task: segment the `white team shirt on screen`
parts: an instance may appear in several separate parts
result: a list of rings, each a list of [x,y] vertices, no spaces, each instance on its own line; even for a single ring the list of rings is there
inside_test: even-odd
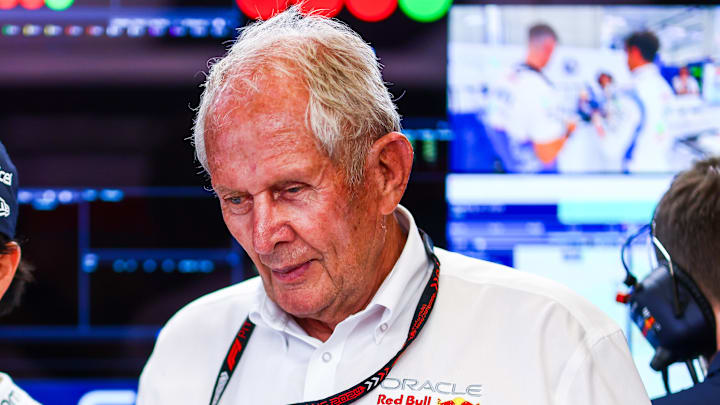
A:
[[[584,299],[553,281],[435,248],[441,264],[438,297],[424,328],[379,387],[355,403],[361,405],[394,404],[413,405],[448,404],[517,405],[577,405],[650,404],[631,358],[622,332],[615,323]],[[238,329],[248,314],[257,326],[219,404],[249,404],[280,405],[322,399],[356,385],[380,369],[403,346],[420,295],[433,270],[410,212],[399,206],[396,212],[409,237],[398,261],[366,309],[342,321],[325,343],[307,335],[294,320],[269,300],[258,277],[202,297],[179,311],[164,327],[140,379],[137,405],[208,405],[221,364]]]
[[[518,143],[532,142],[537,143],[545,143],[554,141],[561,138],[565,134],[564,122],[561,111],[558,92],[550,82],[541,73],[521,67],[511,73],[501,85],[509,95],[504,101],[507,105],[500,108],[505,110],[500,117],[491,118],[492,124],[499,128],[504,129],[510,138]]]
[[[672,158],[672,150],[675,140],[668,122],[668,117],[672,117],[672,110],[674,106],[675,96],[670,86],[661,75],[656,65],[651,63],[636,68],[632,73],[634,88],[643,107],[644,113],[644,121],[642,129],[636,141],[635,147],[629,165],[629,171],[634,172],[669,172],[673,171]]]

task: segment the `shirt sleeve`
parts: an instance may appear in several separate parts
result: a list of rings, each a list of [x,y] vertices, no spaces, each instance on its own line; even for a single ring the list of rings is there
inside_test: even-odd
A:
[[[650,401],[629,352],[623,331],[618,330],[612,334],[602,337],[590,347],[580,347],[569,361],[564,371],[557,393],[557,403],[561,405],[618,405],[622,404],[643,405],[649,405]]]
[[[139,380],[138,393],[136,400],[136,405],[150,405],[158,402],[158,395],[156,383],[157,378],[155,376],[158,371],[155,366],[153,361],[154,351],[145,366]]]
[[[11,378],[7,374],[0,373],[0,404],[27,405],[41,405],[33,399],[23,390],[14,384]]]

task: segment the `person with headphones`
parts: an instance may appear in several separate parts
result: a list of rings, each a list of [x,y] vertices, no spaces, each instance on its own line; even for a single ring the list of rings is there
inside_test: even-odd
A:
[[[625,284],[631,287],[630,294],[620,301],[629,303],[631,316],[646,338],[656,351],[650,365],[654,370],[661,371],[668,395],[653,401],[653,405],[688,405],[717,403],[720,393],[720,328],[718,324],[720,317],[720,156],[697,161],[692,168],[677,175],[657,206],[652,222],[649,226],[651,243],[657,260],[657,267],[639,283],[629,270],[623,250],[623,262],[628,272]],[[670,395],[667,368],[675,362],[685,362],[695,384],[692,388]],[[699,383],[693,362],[698,356],[707,371],[703,382]],[[641,231],[628,239],[623,249],[627,248]]]
[[[688,299],[697,300],[705,327],[687,328],[685,342],[690,349],[695,349],[709,364],[705,380],[689,389],[655,400],[654,405],[674,405],[709,404],[720,400],[720,327],[718,323],[720,319],[720,157],[714,157],[697,162],[691,169],[679,174],[661,200],[655,214],[655,236],[662,244],[670,257],[674,270],[679,276],[680,284],[684,284],[683,278],[687,278],[690,293]],[[689,308],[691,304],[679,303]],[[682,302],[682,293],[679,298]]]
[[[0,316],[7,314],[18,304],[27,282],[31,280],[31,270],[29,266],[21,261],[21,250],[19,245],[15,240],[15,231],[18,214],[18,206],[17,197],[18,185],[17,172],[3,144],[0,142]],[[0,405],[40,405],[24,391],[15,385],[10,377],[0,371]]]

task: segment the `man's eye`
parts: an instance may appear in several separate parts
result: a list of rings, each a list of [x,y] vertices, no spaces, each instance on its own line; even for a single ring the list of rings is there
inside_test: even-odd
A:
[[[246,200],[242,197],[231,197],[226,199],[226,201],[230,203],[230,204],[237,205],[241,204]]]
[[[286,192],[294,194],[299,192],[303,189],[302,188],[301,186],[294,186],[287,189],[286,188]]]

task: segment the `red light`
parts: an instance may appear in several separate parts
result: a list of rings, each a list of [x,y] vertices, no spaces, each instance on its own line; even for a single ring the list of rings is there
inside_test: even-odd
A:
[[[346,6],[353,15],[359,19],[370,22],[376,22],[384,19],[390,16],[396,9],[398,5],[397,0],[346,0]]]
[[[337,15],[341,10],[343,5],[343,0],[306,0],[300,3],[301,9],[304,14],[306,14],[311,11],[313,11],[317,14],[327,17],[333,17]]]
[[[629,302],[630,296],[629,294],[623,293],[617,293],[616,298],[616,302],[624,304],[626,304]]]
[[[40,8],[44,6],[44,0],[20,0],[20,4],[25,8],[31,10],[39,9]]]
[[[239,7],[244,14],[253,19],[259,19],[266,20],[275,15],[285,10],[288,6],[290,2],[289,0],[236,0]]]
[[[11,9],[17,6],[18,2],[18,0],[0,0],[0,9],[7,10]]]

